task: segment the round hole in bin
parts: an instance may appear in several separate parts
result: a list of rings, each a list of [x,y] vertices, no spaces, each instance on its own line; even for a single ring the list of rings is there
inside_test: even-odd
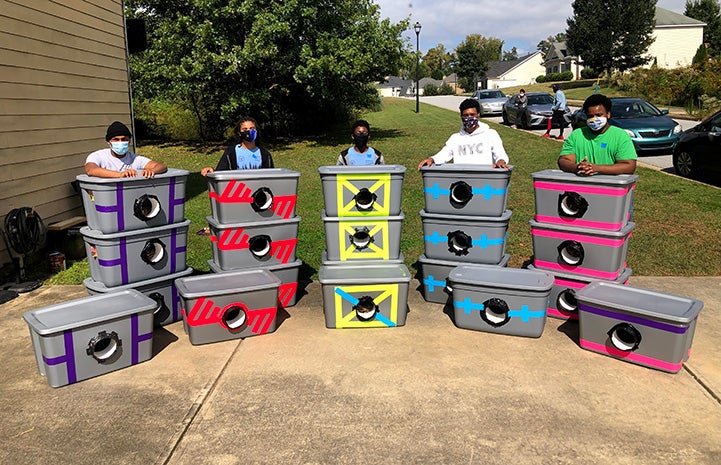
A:
[[[576,241],[567,240],[561,243],[558,247],[558,252],[561,259],[566,264],[574,266],[580,265],[583,261],[584,257],[584,249],[582,244]]]
[[[270,254],[272,242],[269,236],[265,235],[253,236],[249,241],[249,248],[251,253],[255,256],[260,258],[265,257]]]
[[[575,312],[578,308],[578,304],[575,296],[575,292],[571,289],[566,289],[559,293],[557,300],[557,309],[561,311],[571,312]]]
[[[120,351],[122,344],[116,332],[107,333],[106,331],[101,331],[98,335],[89,341],[86,353],[94,358],[99,363],[111,363],[115,361],[120,357],[121,353]]]
[[[272,192],[269,188],[265,187],[261,187],[252,194],[252,208],[257,212],[261,212],[270,209],[273,203],[274,198]]]
[[[357,317],[361,321],[368,321],[374,318],[378,310],[378,308],[374,301],[372,297],[368,296],[364,296],[359,299],[357,304],[354,307]]]
[[[481,319],[493,327],[499,327],[511,320],[508,314],[509,310],[507,303],[503,300],[498,298],[491,298],[483,303],[484,310],[480,313]]]
[[[145,194],[135,200],[134,207],[134,215],[143,221],[151,219],[158,215],[161,210],[161,204],[156,196]]]
[[[612,328],[608,333],[612,344],[616,348],[622,351],[629,352],[637,349],[641,341],[641,334],[635,327],[627,323],[620,323]]]
[[[231,330],[237,331],[243,328],[246,322],[247,318],[246,313],[244,309],[238,306],[232,306],[225,309],[222,318],[223,323]]]
[[[588,202],[579,194],[575,192],[565,192],[559,195],[559,215],[562,216],[577,218],[582,217],[586,212],[588,208]]]
[[[159,262],[163,259],[164,255],[165,247],[161,241],[157,239],[152,239],[154,240],[147,241],[141,253],[141,257],[143,261],[149,264],[154,264]]]
[[[473,191],[470,185],[463,181],[458,181],[451,184],[450,189],[450,197],[451,203],[461,206],[465,206],[473,197]]]
[[[369,229],[366,227],[362,227],[360,228],[356,228],[355,232],[350,236],[350,242],[354,245],[356,249],[361,250],[367,248],[374,240],[370,233]]]
[[[472,238],[468,235],[462,231],[459,230],[448,233],[448,250],[452,253],[459,256],[468,254],[468,249],[472,248]]]
[[[359,210],[367,210],[371,209],[373,205],[376,200],[376,194],[372,193],[366,188],[361,188],[354,198],[356,206]]]

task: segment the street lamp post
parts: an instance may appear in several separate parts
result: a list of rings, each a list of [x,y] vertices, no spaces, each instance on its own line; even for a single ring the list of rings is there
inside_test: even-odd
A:
[[[422,26],[421,26],[420,22],[416,22],[414,26],[414,30],[416,35],[417,40],[416,55],[416,113],[419,113],[419,37]]]

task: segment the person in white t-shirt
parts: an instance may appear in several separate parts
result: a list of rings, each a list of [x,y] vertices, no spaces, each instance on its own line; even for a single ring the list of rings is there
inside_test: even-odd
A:
[[[439,165],[452,161],[457,164],[475,164],[492,165],[496,168],[508,168],[509,157],[506,153],[501,139],[497,132],[484,123],[479,121],[480,105],[476,99],[468,98],[461,103],[459,108],[463,125],[459,132],[450,136],[441,150],[433,156],[422,160],[418,167],[419,171],[423,166]]]
[[[116,120],[108,128],[106,132],[106,141],[109,147],[90,153],[86,159],[85,169],[86,175],[107,178],[117,178],[142,176],[146,178],[151,178],[168,170],[166,165],[152,160],[129,151],[132,134],[125,124]]]

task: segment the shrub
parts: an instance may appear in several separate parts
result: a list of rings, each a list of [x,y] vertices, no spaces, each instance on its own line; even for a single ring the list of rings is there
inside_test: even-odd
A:
[[[439,87],[434,84],[428,83],[430,84],[426,84],[423,88],[423,95],[426,96],[433,96],[440,95],[439,92]]]
[[[536,77],[536,83],[542,83],[547,82],[546,77],[546,75],[540,75]]]
[[[598,77],[599,73],[591,68],[585,68],[581,70],[581,77],[584,79],[594,79]]]
[[[158,99],[152,100],[138,100],[134,101],[133,107],[136,124],[137,138],[146,139],[175,140],[200,140],[200,133],[197,118],[190,109],[179,104]]]
[[[453,88],[450,84],[446,83],[445,83],[438,88],[439,95],[453,95],[456,93],[455,92]]]

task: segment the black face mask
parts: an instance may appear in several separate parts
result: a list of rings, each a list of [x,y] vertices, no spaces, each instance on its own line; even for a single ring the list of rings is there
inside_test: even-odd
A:
[[[241,140],[242,141],[254,142],[256,140],[257,136],[257,130],[253,129],[246,131],[239,132]]]
[[[361,147],[365,147],[367,144],[369,138],[369,134],[361,134],[363,135],[354,134],[353,137],[356,146]]]

